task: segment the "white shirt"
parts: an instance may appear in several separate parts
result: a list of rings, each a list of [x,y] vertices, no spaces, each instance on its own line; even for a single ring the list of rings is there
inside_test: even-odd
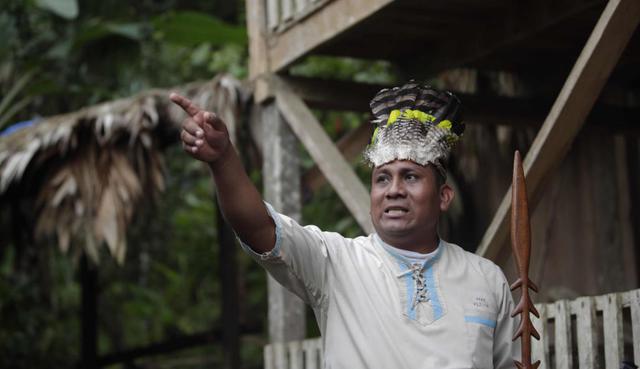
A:
[[[289,217],[277,213],[268,205],[268,209],[276,224],[276,244],[270,252],[258,255],[246,245],[242,245],[273,277],[312,307],[319,325],[323,343],[325,368],[371,369],[420,368],[512,368],[517,346],[511,342],[517,324],[509,315],[514,306],[508,284],[500,268],[488,260],[463,250],[459,246],[441,241],[434,255],[422,263],[413,263],[388,249],[377,235],[350,239],[333,232],[324,232],[314,226],[301,226]]]

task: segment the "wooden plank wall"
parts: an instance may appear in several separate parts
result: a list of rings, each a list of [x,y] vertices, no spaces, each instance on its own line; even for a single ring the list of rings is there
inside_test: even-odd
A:
[[[607,5],[580,54],[544,123],[540,129],[523,163],[527,184],[527,191],[530,198],[530,209],[535,209],[544,183],[555,170],[566,154],[594,104],[640,20],[640,2],[632,0],[611,0]],[[511,198],[510,189],[505,195],[503,200],[485,234],[477,253],[482,256],[493,259],[497,256],[508,240],[508,216]]]
[[[638,286],[637,251],[638,240],[634,233],[634,224],[627,197],[637,191],[628,177],[640,168],[633,166],[616,153],[615,146],[639,141],[637,137],[620,137],[596,128],[585,128],[577,137],[572,147],[556,172],[546,185],[538,206],[531,214],[532,247],[531,276],[541,289],[541,293],[533,295],[534,301],[541,302],[633,289]],[[525,152],[533,134],[530,129],[468,125],[467,131],[455,153],[452,181],[458,190],[453,207],[461,208],[460,218],[445,221],[453,224],[449,228],[459,230],[443,234],[444,238],[472,250],[491,218],[510,182],[513,150],[517,148]],[[516,274],[514,263],[507,248],[496,260],[511,281]]]

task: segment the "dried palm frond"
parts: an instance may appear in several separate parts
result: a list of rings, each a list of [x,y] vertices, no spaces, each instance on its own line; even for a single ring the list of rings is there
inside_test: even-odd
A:
[[[74,245],[83,245],[74,252],[84,252],[97,263],[100,245],[105,244],[113,257],[120,263],[124,262],[126,250],[126,231],[140,205],[157,197],[164,187],[162,148],[168,143],[177,142],[179,127],[185,116],[180,108],[171,103],[166,90],[151,90],[130,98],[105,103],[72,113],[44,119],[35,124],[0,138],[0,198],[11,190],[12,195],[28,195],[20,191],[26,178],[38,178],[35,187],[36,207],[33,231],[38,238],[54,236],[61,250],[66,252]],[[203,108],[215,111],[225,119],[231,132],[235,132],[240,116],[241,102],[245,100],[244,86],[229,76],[218,76],[213,81],[196,83],[175,89],[192,99]]]

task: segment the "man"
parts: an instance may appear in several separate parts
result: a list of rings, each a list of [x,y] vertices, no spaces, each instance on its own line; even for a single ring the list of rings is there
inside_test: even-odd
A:
[[[171,98],[191,116],[184,122],[181,137],[185,150],[192,156],[209,164],[215,181],[222,210],[246,250],[278,281],[309,304],[314,310],[322,335],[326,368],[512,368],[515,345],[510,341],[516,324],[509,317],[513,304],[508,285],[502,272],[495,264],[440,239],[436,230],[440,213],[447,210],[454,196],[453,190],[446,182],[446,164],[450,150],[465,129],[459,121],[459,100],[454,96],[411,82],[404,86],[380,91],[371,102],[376,130],[364,157],[373,166],[371,192],[371,215],[376,234],[349,240],[336,233],[322,231],[314,226],[302,226],[263,203],[261,197],[246,175],[228,137],[224,123],[212,113],[201,111],[185,98],[172,93]]]

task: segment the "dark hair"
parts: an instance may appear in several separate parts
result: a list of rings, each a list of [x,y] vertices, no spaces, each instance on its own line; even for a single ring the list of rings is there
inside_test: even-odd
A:
[[[436,183],[438,187],[439,188],[446,183],[446,178],[440,171],[436,170]]]

